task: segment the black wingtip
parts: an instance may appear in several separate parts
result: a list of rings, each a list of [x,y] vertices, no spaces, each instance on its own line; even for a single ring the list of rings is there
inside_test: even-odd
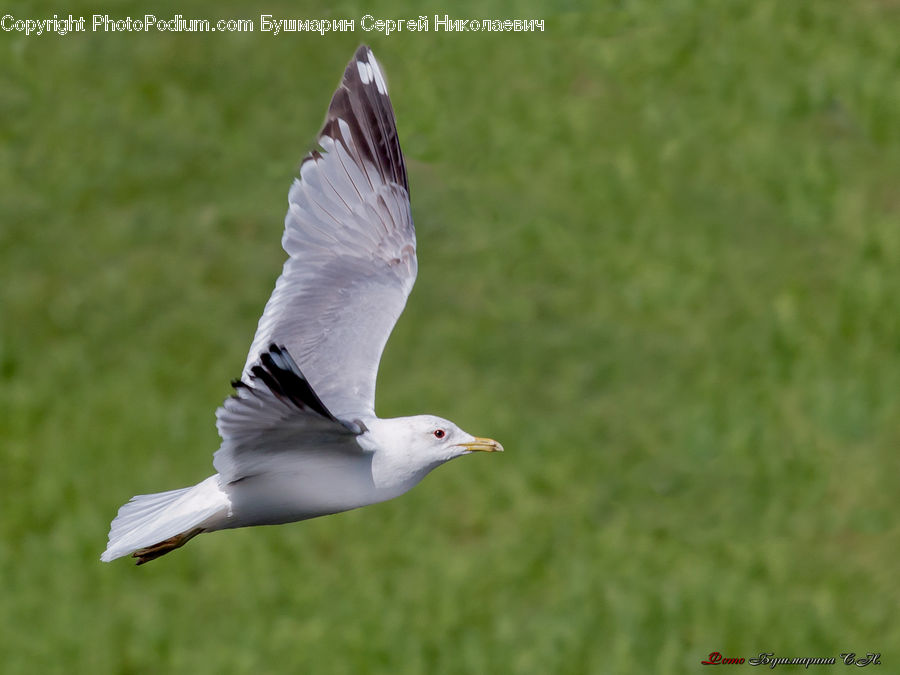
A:
[[[401,185],[408,193],[409,187],[405,164],[399,142],[393,108],[390,100],[385,72],[368,46],[362,43],[357,49],[345,69],[340,86],[333,95],[320,136],[327,136],[349,147],[351,138],[353,147],[361,154],[361,158],[374,164],[384,181]],[[344,123],[349,130],[350,138],[345,138],[340,122]],[[308,155],[304,162],[312,159],[313,155]]]
[[[285,346],[271,343],[267,351],[261,353],[258,362],[250,368],[251,378],[260,382],[276,396],[290,401],[299,408],[311,410],[326,418],[337,421],[312,388]],[[252,388],[244,382],[237,380],[232,382],[232,386]]]

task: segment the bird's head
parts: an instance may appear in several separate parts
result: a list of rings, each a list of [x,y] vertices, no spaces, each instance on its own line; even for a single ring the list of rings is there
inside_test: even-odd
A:
[[[473,436],[450,421],[433,415],[419,415],[417,416],[377,420],[375,424],[369,424],[370,439],[376,446],[381,461],[375,460],[386,469],[396,471],[406,470],[411,474],[424,474],[442,463],[463,455],[478,452],[502,452],[503,448],[500,443],[492,439]]]
[[[464,431],[451,421],[431,415],[421,415],[405,419],[409,422],[409,432],[410,446],[423,457],[429,457],[441,461],[446,461],[462,455],[477,452],[502,452],[504,447],[498,442],[489,438],[476,437]]]

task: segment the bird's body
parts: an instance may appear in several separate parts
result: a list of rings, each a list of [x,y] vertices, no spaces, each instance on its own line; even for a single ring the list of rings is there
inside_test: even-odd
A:
[[[369,420],[368,431],[360,435],[332,445],[319,444],[303,453],[303,461],[293,461],[288,457],[278,466],[278,472],[254,476],[226,486],[235,516],[225,522],[224,528],[286,523],[352,509],[392,499],[408,491],[441,462],[437,460],[426,464],[411,461],[403,449],[407,447],[401,439],[393,438],[392,427],[403,420],[382,420],[375,418]],[[448,425],[447,421],[432,417],[435,425]],[[293,458],[298,454],[295,449],[290,453]]]
[[[436,466],[465,453],[503,450],[497,441],[474,437],[447,420],[429,415],[380,420],[374,413],[375,380],[382,350],[414,284],[417,266],[406,173],[384,75],[370,50],[362,45],[353,57],[331,102],[317,149],[308,155],[290,192],[282,244],[289,255],[260,321],[240,380],[234,382],[235,392],[215,414],[222,443],[213,460],[216,474],[190,488],[136,497],[122,507],[111,526],[108,547],[100,558],[106,562],[131,553],[141,564],[175,549],[200,533],[240,527],[286,523],[344,511],[391,499],[408,491]]]

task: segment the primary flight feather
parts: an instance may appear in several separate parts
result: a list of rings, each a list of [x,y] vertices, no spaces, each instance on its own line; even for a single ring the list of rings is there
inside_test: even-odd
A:
[[[111,524],[108,545],[100,560],[109,561],[130,554],[143,564],[179,547],[198,534],[223,529],[297,521],[356,508],[396,497],[414,487],[429,471],[450,459],[476,451],[503,451],[495,440],[474,437],[447,420],[428,415],[379,420],[374,413],[375,382],[382,351],[413,286],[417,271],[415,231],[411,217],[407,176],[383,71],[368,46],[358,48],[330,104],[316,149],[305,158],[289,194],[282,245],[289,256],[261,318],[240,379],[234,382],[235,393],[215,413],[222,444],[213,457],[216,474],[189,488],[131,498]]]

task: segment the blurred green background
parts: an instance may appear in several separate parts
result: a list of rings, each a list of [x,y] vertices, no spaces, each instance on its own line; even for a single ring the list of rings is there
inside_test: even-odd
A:
[[[201,15],[178,3],[18,4],[16,18],[81,15],[229,18],[354,18],[357,32],[346,34],[97,34],[31,37],[0,32],[0,650],[3,673],[696,673],[706,655],[812,657],[880,651],[886,670],[900,673],[898,478],[900,469],[900,6],[885,0],[600,1],[591,9],[562,0],[544,5],[532,2],[223,3]],[[420,279],[381,363],[378,408],[382,417],[431,411],[505,443],[506,454],[465,458],[441,468],[410,494],[389,503],[300,524],[211,534],[146,567],[99,563],[110,519],[130,495],[189,485],[207,476],[218,441],[213,415],[238,371],[285,255],[279,245],[289,183],[313,141],[346,62],[362,41],[370,43],[388,74],[408,167],[419,245]],[[544,18],[543,33],[365,33],[358,24],[363,14],[394,19],[446,13],[456,17]]]

